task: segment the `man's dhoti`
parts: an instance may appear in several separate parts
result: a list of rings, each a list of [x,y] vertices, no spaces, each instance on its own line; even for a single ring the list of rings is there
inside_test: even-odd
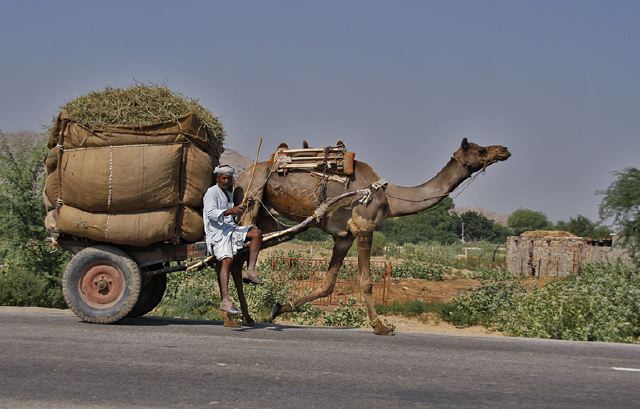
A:
[[[213,243],[211,248],[208,250],[214,255],[217,260],[222,260],[225,258],[232,258],[244,245],[247,233],[252,226],[236,226],[232,231],[227,234],[218,241]]]

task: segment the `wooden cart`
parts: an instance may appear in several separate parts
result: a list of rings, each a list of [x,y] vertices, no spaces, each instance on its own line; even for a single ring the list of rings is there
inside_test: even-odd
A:
[[[63,292],[66,303],[73,312],[84,321],[94,323],[112,323],[127,317],[137,317],[148,313],[158,305],[164,294],[166,286],[166,275],[171,272],[189,270],[203,267],[215,260],[211,256],[207,257],[206,244],[202,242],[183,244],[158,243],[144,247],[125,246],[87,241],[75,238],[66,237],[58,239],[57,243],[74,254],[63,274]],[[363,195],[362,202],[369,201],[372,189],[368,189],[346,192],[331,199],[320,205],[312,214],[299,224],[286,230],[268,234],[263,237],[262,248],[270,247],[289,240],[302,231],[306,230],[313,221],[319,221],[330,206],[344,198],[356,195]],[[239,252],[248,251],[247,246]]]

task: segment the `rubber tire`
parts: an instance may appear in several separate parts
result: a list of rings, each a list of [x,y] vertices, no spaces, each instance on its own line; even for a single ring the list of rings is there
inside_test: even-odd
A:
[[[140,270],[136,263],[123,251],[115,247],[106,245],[99,245],[86,248],[74,255],[63,274],[62,282],[64,299],[71,310],[81,319],[86,322],[105,324],[116,322],[127,316],[138,300],[140,293],[142,279]],[[103,308],[97,308],[87,303],[83,298],[79,289],[82,278],[87,271],[97,265],[106,265],[116,268],[124,277],[123,293],[121,298],[113,305]]]
[[[145,315],[152,310],[159,304],[163,297],[166,289],[166,283],[167,281],[166,274],[158,274],[151,277],[150,281],[146,284],[143,284],[138,301],[132,310],[128,313],[127,317],[137,317]]]

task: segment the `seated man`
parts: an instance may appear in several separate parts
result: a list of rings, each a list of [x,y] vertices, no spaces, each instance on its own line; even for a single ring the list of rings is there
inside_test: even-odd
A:
[[[234,216],[241,216],[245,209],[242,205],[234,206],[232,193],[234,168],[227,165],[222,165],[215,168],[214,172],[216,179],[216,184],[207,190],[203,200],[204,204],[203,213],[205,234],[208,251],[221,263],[219,273],[219,283],[222,300],[220,305],[220,309],[230,314],[240,314],[239,310],[234,306],[228,290],[230,268],[238,250],[242,248],[246,240],[250,240],[250,251],[247,271],[243,273],[243,281],[258,285],[263,283],[255,270],[255,266],[262,242],[262,231],[254,226],[237,226],[234,220]]]

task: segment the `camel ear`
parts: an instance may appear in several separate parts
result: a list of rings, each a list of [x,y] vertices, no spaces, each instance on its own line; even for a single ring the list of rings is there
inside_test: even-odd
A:
[[[469,144],[467,138],[463,138],[461,145],[461,146],[464,151],[468,150],[469,146]]]

